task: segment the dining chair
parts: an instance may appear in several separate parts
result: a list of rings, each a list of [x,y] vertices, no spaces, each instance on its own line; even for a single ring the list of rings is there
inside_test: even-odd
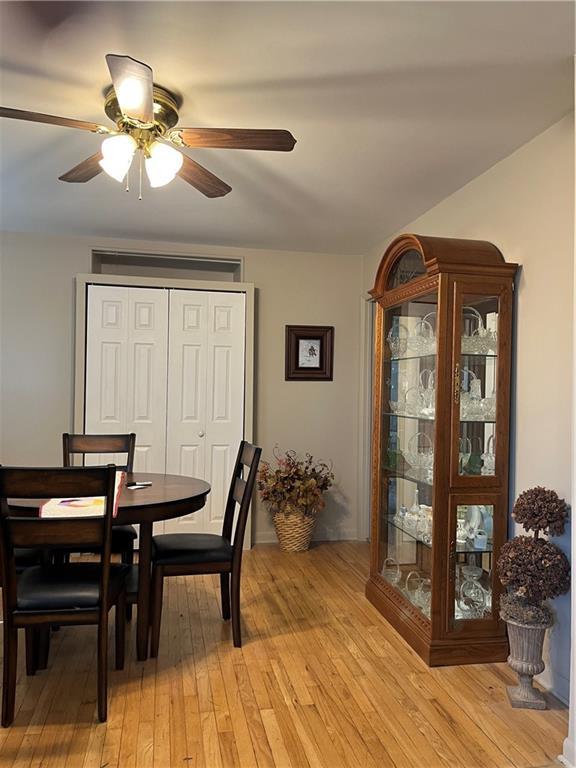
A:
[[[220,581],[223,619],[228,621],[232,617],[233,640],[235,648],[241,646],[240,587],[243,544],[247,518],[262,449],[242,440],[236,459],[225,509],[222,534],[167,534],[154,536],[152,550],[151,641],[151,657],[158,656],[162,607],[163,579],[170,576],[220,573]],[[237,526],[233,532],[235,517]]]
[[[66,468],[72,465],[74,455],[80,455],[84,458],[88,454],[106,454],[127,453],[126,465],[117,465],[118,469],[123,469],[129,473],[133,473],[136,437],[135,433],[125,434],[74,434],[64,433],[62,437],[63,443],[63,463]],[[111,548],[112,554],[120,554],[123,563],[131,565],[134,563],[134,543],[137,537],[137,531],[133,525],[113,526],[112,533]],[[132,607],[128,604],[126,613],[129,620],[132,614]]]
[[[129,567],[125,564],[110,564],[112,519],[114,504],[116,466],[105,467],[39,468],[0,467],[0,566],[2,570],[3,629],[4,639],[2,709],[2,726],[9,726],[14,719],[15,705],[18,629],[26,629],[26,657],[28,670],[34,672],[37,641],[42,633],[46,636],[51,625],[97,625],[98,644],[97,665],[98,712],[100,721],[105,721],[107,714],[107,669],[108,615],[111,607],[115,605],[115,641],[116,669],[124,667],[125,625],[125,580]],[[69,516],[56,518],[16,514],[8,505],[8,500],[89,497],[105,497],[104,513],[99,516]],[[18,576],[14,552],[19,548],[39,548],[50,549],[75,547],[95,549],[100,554],[99,562],[48,563],[25,568]]]

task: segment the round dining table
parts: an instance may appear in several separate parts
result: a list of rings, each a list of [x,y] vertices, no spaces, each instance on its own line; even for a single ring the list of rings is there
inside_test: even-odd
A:
[[[126,474],[126,482],[120,493],[117,513],[113,520],[113,525],[139,525],[139,541],[137,575],[137,587],[135,578],[128,580],[128,591],[137,590],[137,660],[146,660],[148,652],[150,609],[151,566],[153,523],[184,516],[196,512],[205,505],[207,496],[211,489],[208,483],[200,479],[184,476],[167,474],[134,472]],[[9,500],[9,506],[13,509],[17,508],[37,510],[42,500],[34,499]],[[145,487],[130,488],[125,485],[133,482],[146,482],[151,484]]]

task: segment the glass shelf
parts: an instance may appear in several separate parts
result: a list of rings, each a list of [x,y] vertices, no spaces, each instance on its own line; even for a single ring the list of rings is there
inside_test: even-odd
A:
[[[388,357],[384,358],[383,362],[386,363],[415,360],[421,360],[430,358],[435,359],[436,357],[436,352],[431,353],[418,355],[416,354],[397,357]]]
[[[486,354],[480,353],[461,352],[461,357],[468,357],[476,359],[480,358],[496,360],[498,356],[493,353]]]
[[[492,542],[488,542],[485,548],[476,548],[471,540],[464,542],[456,542],[456,553],[465,554],[491,554],[493,550],[492,546]],[[404,526],[394,519],[394,516],[386,516],[387,523],[408,536],[415,541],[430,549],[432,548],[432,543],[424,540],[414,531]]]
[[[385,357],[383,362],[386,363],[415,360],[421,360],[429,358],[436,358],[436,352],[432,353],[417,355],[416,354],[397,357]],[[466,358],[492,360],[496,360],[498,356],[494,353],[481,353],[461,352],[461,357]]]
[[[403,469],[394,469],[384,466],[382,468],[387,478],[401,478],[407,480],[430,487],[433,487],[433,483],[432,479],[428,474],[428,470],[422,470],[420,471],[409,468]]]
[[[394,417],[412,419],[434,422],[435,418],[434,416],[420,415],[413,415],[397,413],[389,412],[383,412],[382,415],[384,417]]]
[[[435,421],[435,416],[421,415],[416,415],[397,413],[387,411],[382,413],[382,417],[395,417],[399,418],[410,419],[433,422]],[[460,423],[481,424],[494,424],[496,423],[495,419],[487,419],[473,418],[469,419],[461,418]]]
[[[494,424],[496,423],[495,419],[482,419],[476,418],[472,419],[460,418],[460,423],[479,424]]]

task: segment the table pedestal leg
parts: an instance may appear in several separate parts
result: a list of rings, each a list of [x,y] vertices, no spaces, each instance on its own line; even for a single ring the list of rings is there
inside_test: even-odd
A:
[[[149,608],[150,598],[151,564],[152,532],[153,524],[149,522],[140,522],[139,541],[138,572],[137,626],[137,658],[142,661],[147,659],[148,653],[149,623]]]

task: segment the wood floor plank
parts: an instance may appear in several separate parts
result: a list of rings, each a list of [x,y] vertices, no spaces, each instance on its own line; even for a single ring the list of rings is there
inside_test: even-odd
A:
[[[541,768],[552,763],[567,732],[567,710],[551,697],[549,711],[512,710],[504,690],[515,678],[505,663],[429,669],[363,596],[368,567],[368,546],[354,541],[319,545],[305,553],[281,553],[276,546],[259,546],[244,554],[242,589],[242,649],[233,648],[230,623],[222,620],[218,576],[166,578],[159,658],[138,662],[135,655],[135,620],[128,625],[126,669],[114,672],[111,650],[109,680],[109,717],[104,725],[96,720],[95,630],[89,627],[65,627],[53,635],[48,669],[26,677],[22,637],[17,674],[16,718],[13,727],[0,730],[0,768],[120,768]]]

